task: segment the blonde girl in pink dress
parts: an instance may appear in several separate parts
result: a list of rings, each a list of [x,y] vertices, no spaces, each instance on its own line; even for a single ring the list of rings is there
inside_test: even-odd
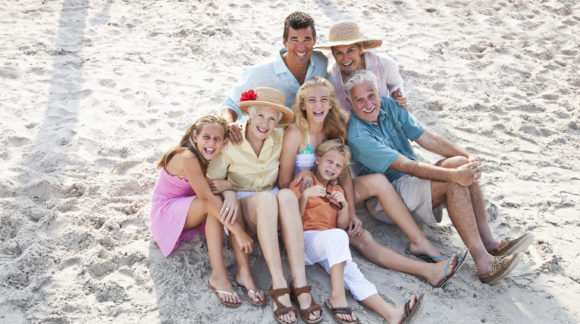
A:
[[[222,254],[222,237],[224,226],[229,231],[238,266],[236,281],[253,304],[263,305],[266,301],[263,291],[259,290],[252,276],[248,256],[253,251],[253,240],[247,235],[242,218],[238,216],[238,206],[234,191],[222,189],[229,185],[225,182],[207,182],[205,175],[209,161],[217,155],[227,142],[228,126],[226,120],[210,115],[201,118],[188,128],[178,145],[166,152],[157,164],[160,169],[160,175],[155,187],[152,199],[151,222],[150,228],[154,238],[164,256],[171,254],[181,240],[188,239],[205,231],[212,271],[207,286],[217,297],[222,304],[232,307],[240,307],[241,299],[234,290],[227,273]],[[219,196],[214,195],[217,186],[224,192]]]

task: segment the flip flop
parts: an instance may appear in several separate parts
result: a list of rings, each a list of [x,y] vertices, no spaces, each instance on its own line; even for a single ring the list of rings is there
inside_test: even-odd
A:
[[[404,308],[404,317],[402,323],[403,324],[407,324],[412,323],[414,319],[420,311],[422,308],[426,299],[425,295],[421,294],[418,298],[417,296],[416,302],[411,310],[410,307],[411,300],[409,300],[405,303]]]
[[[267,299],[265,293],[262,301],[256,302],[254,299],[250,298],[250,295],[253,295],[258,301],[260,297],[259,293],[264,291],[260,289],[258,292],[257,292],[247,288],[247,287],[242,284],[241,284],[236,281],[236,285],[240,288],[247,298],[250,303],[256,306],[262,306],[266,304],[267,303]]]
[[[216,290],[210,283],[208,279],[208,286],[209,290],[213,292],[216,296],[219,301],[226,306],[235,308],[240,307],[241,303],[241,301],[238,303],[234,303],[223,300],[219,295],[219,293],[231,296],[236,297],[238,296],[236,292],[231,293],[226,291]]]
[[[349,307],[333,307],[330,303],[329,299],[327,299],[325,303],[326,308],[332,313],[334,318],[338,323],[345,324],[354,324],[359,323],[358,318],[356,320],[352,321],[345,320],[341,319],[336,315],[340,314],[344,314],[353,316],[354,315],[352,309]]]
[[[443,259],[446,257],[442,254],[438,256],[432,256],[424,254],[416,254],[412,253],[408,248],[405,252],[408,255],[410,255],[423,260],[429,263],[436,263],[438,259]]]
[[[443,288],[446,284],[452,277],[461,267],[466,259],[469,253],[469,249],[466,249],[464,255],[462,255],[456,254],[456,255],[458,262],[452,272],[448,277],[447,274],[447,270],[452,258],[448,258],[447,264],[444,271],[444,278],[433,288]]]

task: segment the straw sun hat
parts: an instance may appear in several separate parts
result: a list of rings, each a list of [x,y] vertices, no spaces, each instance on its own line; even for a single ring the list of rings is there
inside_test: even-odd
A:
[[[379,47],[382,45],[382,40],[378,39],[362,39],[358,27],[354,22],[346,21],[342,21],[331,26],[329,30],[329,41],[328,43],[315,46],[315,48],[330,50],[334,46],[357,44],[361,45],[362,50],[367,50]]]
[[[284,105],[286,97],[283,93],[275,89],[266,87],[259,87],[254,90],[250,90],[242,93],[240,101],[238,105],[241,110],[247,114],[249,106],[265,106],[282,112],[282,117],[279,123],[284,124],[291,122],[293,119],[294,115],[293,111],[285,106]]]

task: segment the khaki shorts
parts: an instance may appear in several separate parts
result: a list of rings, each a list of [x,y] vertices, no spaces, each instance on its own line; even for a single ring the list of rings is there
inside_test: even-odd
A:
[[[423,223],[426,224],[437,223],[442,220],[442,212],[443,204],[437,207],[433,208],[431,194],[431,181],[416,177],[406,175],[393,182],[393,186],[406,205],[415,220],[419,224]],[[365,201],[366,206],[370,214],[377,219],[386,223],[394,224],[390,217],[386,214],[377,197],[372,197]]]

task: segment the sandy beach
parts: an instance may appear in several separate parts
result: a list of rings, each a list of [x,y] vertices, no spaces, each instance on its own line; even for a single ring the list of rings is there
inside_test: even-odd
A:
[[[294,10],[306,11],[316,20],[319,43],[327,40],[329,25],[345,18],[358,23],[364,36],[384,38],[383,50],[399,64],[410,111],[427,126],[478,155],[484,163],[482,186],[492,229],[500,239],[531,231],[536,239],[512,274],[494,287],[480,283],[471,258],[444,289],[434,289],[418,278],[375,266],[353,250],[354,259],[384,297],[400,306],[413,294],[425,293],[428,299],[418,323],[580,323],[580,3],[573,0],[522,1],[518,0],[374,1],[315,0],[287,1],[83,0],[4,0],[0,2],[0,236],[0,323],[272,323],[272,301],[262,308],[250,305],[244,297],[240,309],[223,307],[205,285],[211,272],[204,236],[182,243],[170,258],[164,258],[149,232],[150,197],[158,174],[154,163],[179,140],[186,127],[202,115],[218,112],[222,100],[245,69],[274,55],[282,46],[283,19]],[[421,227],[437,248],[447,255],[465,247],[445,212],[442,224]],[[364,225],[378,241],[403,254],[409,241],[398,228],[375,221],[359,207]],[[320,266],[306,267],[315,300],[322,304],[330,293],[330,278]],[[255,278],[263,290],[270,286],[270,276],[258,247],[251,257]],[[348,301],[363,323],[380,323],[383,319],[348,296]],[[232,280],[237,268],[230,243],[225,241],[224,259]],[[439,157],[418,149],[421,158],[433,162]],[[325,311],[324,323],[334,322]]]

